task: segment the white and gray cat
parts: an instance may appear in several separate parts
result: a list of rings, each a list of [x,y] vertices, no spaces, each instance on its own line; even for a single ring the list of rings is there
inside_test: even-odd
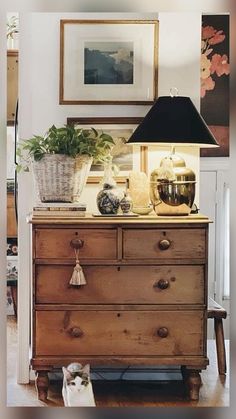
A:
[[[96,406],[93,391],[92,385],[90,377],[90,366],[86,364],[83,368],[82,365],[78,363],[72,363],[67,366],[62,368],[63,372],[63,384],[62,393],[64,405],[70,407],[75,406],[88,407],[92,407]]]

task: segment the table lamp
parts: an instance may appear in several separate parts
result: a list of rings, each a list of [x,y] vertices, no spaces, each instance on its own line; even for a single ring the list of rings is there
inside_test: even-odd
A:
[[[179,96],[171,93],[171,96],[162,96],[158,98],[143,120],[133,133],[127,142],[128,144],[148,146],[159,145],[171,145],[171,153],[161,161],[160,166],[151,173],[150,180],[150,196],[155,212],[159,215],[189,215],[194,202],[196,178],[195,174],[191,169],[186,167],[185,161],[182,157],[175,153],[175,146],[218,147],[217,141],[211,132],[189,97]]]

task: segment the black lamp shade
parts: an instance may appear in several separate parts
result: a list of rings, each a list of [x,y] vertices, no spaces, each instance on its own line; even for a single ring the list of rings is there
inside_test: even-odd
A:
[[[129,139],[127,144],[153,145],[156,143],[164,145],[170,144],[183,145],[196,145],[200,147],[218,147],[217,141],[207,126],[204,120],[199,113],[189,97],[177,96],[161,96],[156,101],[143,120],[133,133]]]

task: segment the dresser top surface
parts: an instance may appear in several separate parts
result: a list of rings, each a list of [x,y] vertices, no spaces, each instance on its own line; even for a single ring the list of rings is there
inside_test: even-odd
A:
[[[181,225],[208,224],[212,222],[208,217],[201,214],[197,214],[184,216],[161,216],[153,215],[133,217],[117,216],[94,216],[91,214],[87,214],[83,217],[69,216],[51,216],[37,215],[30,214],[27,218],[27,222],[32,224],[51,225],[82,225],[86,224],[97,225],[143,225],[141,224],[150,225],[175,225],[173,224]]]

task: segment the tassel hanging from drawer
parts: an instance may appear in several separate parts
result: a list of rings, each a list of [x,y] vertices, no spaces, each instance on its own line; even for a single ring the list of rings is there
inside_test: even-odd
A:
[[[73,286],[79,286],[84,285],[86,284],[86,280],[84,275],[83,270],[80,264],[79,257],[79,249],[75,249],[76,261],[76,265],[74,268],[74,270],[71,278],[69,284]]]

